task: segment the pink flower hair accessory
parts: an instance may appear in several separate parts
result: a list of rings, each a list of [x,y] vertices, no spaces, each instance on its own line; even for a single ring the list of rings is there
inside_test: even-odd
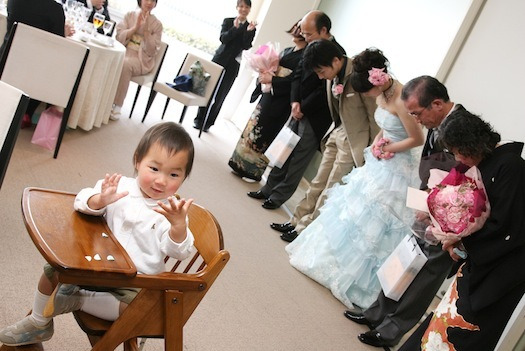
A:
[[[379,86],[383,85],[389,81],[390,77],[387,73],[384,72],[385,68],[376,68],[372,67],[372,69],[368,71],[369,77],[368,76],[368,81],[375,86]]]

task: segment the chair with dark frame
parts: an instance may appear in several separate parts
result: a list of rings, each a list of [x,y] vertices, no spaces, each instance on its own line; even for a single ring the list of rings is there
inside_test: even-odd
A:
[[[89,47],[74,41],[22,23],[14,23],[0,61],[0,80],[9,84],[25,92],[30,98],[42,101],[59,107],[64,108],[60,129],[53,157],[57,158],[70,113],[82,75],[89,52]]]
[[[217,64],[192,53],[187,54],[176,76],[188,74],[191,66],[197,61],[201,63],[205,71],[210,74],[210,78],[206,85],[204,97],[189,91],[187,92],[179,91],[162,82],[155,82],[152,89],[147,103],[146,108],[142,121],[143,123],[157,93],[161,93],[167,97],[161,119],[163,119],[169,103],[170,99],[176,100],[184,105],[180,118],[179,123],[182,123],[188,106],[206,107],[208,109],[216,94],[219,85],[224,73],[224,68]],[[204,123],[199,132],[199,138],[201,135],[204,127]]]
[[[160,48],[157,54],[155,65],[150,73],[144,75],[132,77],[131,81],[138,85],[129,117],[131,118],[140,92],[142,87],[147,87],[152,88],[154,83],[157,82],[158,77],[169,46],[166,42],[161,42]]]
[[[1,188],[5,174],[7,170],[11,155],[15,145],[23,116],[25,112],[30,98],[20,90],[6,83],[0,81],[0,98],[3,104],[0,104],[0,188]]]

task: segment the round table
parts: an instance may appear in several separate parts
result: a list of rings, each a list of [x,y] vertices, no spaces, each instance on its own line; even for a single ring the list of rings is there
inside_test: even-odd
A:
[[[68,123],[69,128],[78,128],[88,131],[95,127],[100,127],[102,123],[107,124],[109,120],[110,113],[117,88],[124,60],[126,49],[120,42],[114,40],[112,46],[107,46],[99,44],[97,40],[90,38],[86,41],[81,41],[90,48],[90,50],[69,118]],[[70,40],[80,41],[80,36],[76,34]],[[98,38],[104,38],[101,34]]]

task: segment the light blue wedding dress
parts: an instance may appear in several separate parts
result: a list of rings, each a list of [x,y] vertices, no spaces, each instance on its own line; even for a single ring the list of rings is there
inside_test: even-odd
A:
[[[334,296],[350,308],[355,304],[363,308],[370,306],[376,299],[381,288],[376,273],[378,269],[404,236],[410,232],[408,227],[413,221],[414,212],[405,206],[407,187],[419,187],[418,168],[421,150],[417,148],[398,153],[390,160],[378,160],[373,157],[369,146],[365,151],[365,165],[355,169],[343,178],[343,185],[337,184],[329,190],[328,197],[318,216],[293,242],[286,246],[291,265],[303,273],[331,290]],[[395,142],[406,138],[407,134],[399,118],[387,111],[378,107],[375,113],[375,118],[378,124],[383,130],[383,137]],[[401,222],[392,211],[403,219]]]

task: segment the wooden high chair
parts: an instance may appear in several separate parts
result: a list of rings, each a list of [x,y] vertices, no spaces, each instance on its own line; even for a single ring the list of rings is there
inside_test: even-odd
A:
[[[137,350],[136,337],[165,338],[165,351],[183,351],[183,327],[228,261],[229,253],[225,251],[221,229],[213,215],[204,208],[194,203],[189,209],[189,227],[195,238],[195,253],[182,262],[167,257],[165,261],[171,268],[166,272],[155,275],[136,274],[136,269],[124,250],[110,231],[102,217],[87,216],[74,210],[73,205],[75,194],[35,188],[26,188],[23,195],[22,208],[27,229],[33,241],[46,260],[57,270],[60,282],[88,286],[123,287],[133,287],[142,289],[133,301],[115,322],[106,321],[80,311],[74,313],[81,328],[87,333],[94,350],[109,351],[124,343],[124,350]],[[92,256],[96,251],[103,259],[88,261],[85,256]],[[110,252],[114,260],[105,259]],[[14,348],[1,347],[0,350],[9,350]],[[37,351],[41,346],[35,345]]]

